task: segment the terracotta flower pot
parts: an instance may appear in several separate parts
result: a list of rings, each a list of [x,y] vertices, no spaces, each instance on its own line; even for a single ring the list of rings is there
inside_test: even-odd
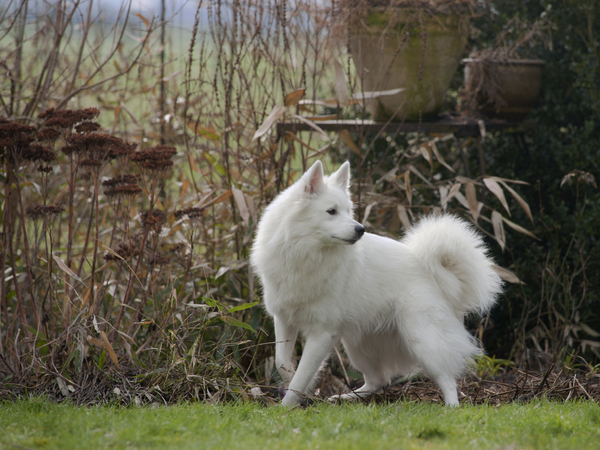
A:
[[[393,121],[416,120],[437,116],[466,45],[468,33],[468,17],[451,12],[434,14],[423,9],[405,8],[388,8],[374,7],[364,13],[362,17],[354,18],[349,25],[350,49],[362,87],[362,91],[382,91],[405,88],[406,90],[398,94],[371,99],[367,104],[367,108],[375,121],[386,121],[392,117]]]
[[[541,73],[545,62],[541,60],[520,60],[516,59],[500,60],[482,60],[475,58],[471,59],[464,59],[465,69],[464,73],[466,86],[480,85],[484,83],[493,83],[492,87],[488,87],[476,98],[479,105],[479,111],[487,117],[515,121],[522,121],[536,104],[539,96],[541,84]],[[489,90],[494,89],[494,101],[489,100],[490,95],[484,92]],[[472,76],[481,77],[483,73],[484,79],[482,83],[478,80],[472,80]]]

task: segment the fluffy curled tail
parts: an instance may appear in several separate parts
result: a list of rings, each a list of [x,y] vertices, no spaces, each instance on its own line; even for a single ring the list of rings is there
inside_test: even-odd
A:
[[[502,281],[493,268],[495,262],[487,255],[488,251],[480,235],[466,222],[454,216],[427,216],[410,230],[402,241],[431,274],[438,284],[444,296],[458,316],[473,312],[484,313],[492,307],[502,290]]]

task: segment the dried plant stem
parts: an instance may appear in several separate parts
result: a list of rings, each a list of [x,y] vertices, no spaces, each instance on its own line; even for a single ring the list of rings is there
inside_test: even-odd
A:
[[[29,291],[32,304],[32,310],[34,318],[34,323],[36,329],[39,325],[39,317],[36,304],[35,303],[35,297],[33,290],[34,285],[32,272],[31,271],[31,265],[29,257],[29,247],[27,231],[25,224],[25,211],[23,204],[19,181],[16,184],[17,199],[19,204],[20,214],[20,220],[22,232],[23,244],[24,246],[23,253],[28,281],[27,290]],[[15,179],[18,180],[19,176],[18,163],[15,163],[15,172],[14,170]]]
[[[81,277],[82,272],[85,262],[87,255],[87,251],[91,234],[91,229],[94,219],[96,200],[95,195],[92,199],[92,203],[90,206],[90,210],[88,220],[87,229],[85,235],[85,239],[80,257],[79,262],[77,273],[78,276]]]
[[[130,275],[122,306],[113,329],[118,331],[126,306],[129,304],[132,286],[140,265],[141,261],[143,258],[143,253],[149,233],[151,228],[150,224],[146,223],[138,256],[135,267]],[[157,180],[154,176],[151,181],[150,196],[150,204],[148,214],[151,218],[155,200],[155,191]]]
[[[69,156],[69,172],[68,185],[69,189],[68,210],[68,219],[67,242],[66,265],[70,270],[72,267],[72,250],[74,235],[74,197],[76,188],[75,183],[77,168],[72,152]],[[73,293],[70,283],[70,277],[68,273],[65,276],[65,283],[66,305],[64,317],[64,327],[68,326],[71,322],[72,297]]]
[[[96,261],[97,257],[99,241],[99,203],[98,199],[99,195],[99,183],[100,169],[95,167],[92,171],[92,175],[94,187],[94,208],[95,224],[94,247],[92,258],[91,276],[90,281],[91,285],[90,296],[90,301],[93,306],[94,314],[98,314],[100,303],[100,296],[96,296],[94,289],[95,281]]]

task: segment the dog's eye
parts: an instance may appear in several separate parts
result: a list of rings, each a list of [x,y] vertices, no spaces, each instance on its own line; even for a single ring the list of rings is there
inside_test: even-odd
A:
[[[336,213],[336,209],[332,208],[326,211],[329,215],[335,215]]]

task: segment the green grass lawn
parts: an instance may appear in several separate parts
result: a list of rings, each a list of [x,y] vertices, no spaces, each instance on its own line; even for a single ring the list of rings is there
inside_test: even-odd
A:
[[[455,409],[424,403],[395,403],[384,405],[349,404],[337,405],[320,404],[304,409],[287,410],[277,406],[265,407],[255,403],[244,403],[224,405],[188,404],[154,408],[146,406],[125,408],[116,406],[76,407],[66,404],[57,405],[40,399],[0,405],[0,448],[38,448],[85,449],[108,448],[279,449],[411,449],[415,448],[442,449],[600,449],[600,407],[592,402],[553,403],[544,400],[525,404],[510,404],[502,406],[465,406]]]

